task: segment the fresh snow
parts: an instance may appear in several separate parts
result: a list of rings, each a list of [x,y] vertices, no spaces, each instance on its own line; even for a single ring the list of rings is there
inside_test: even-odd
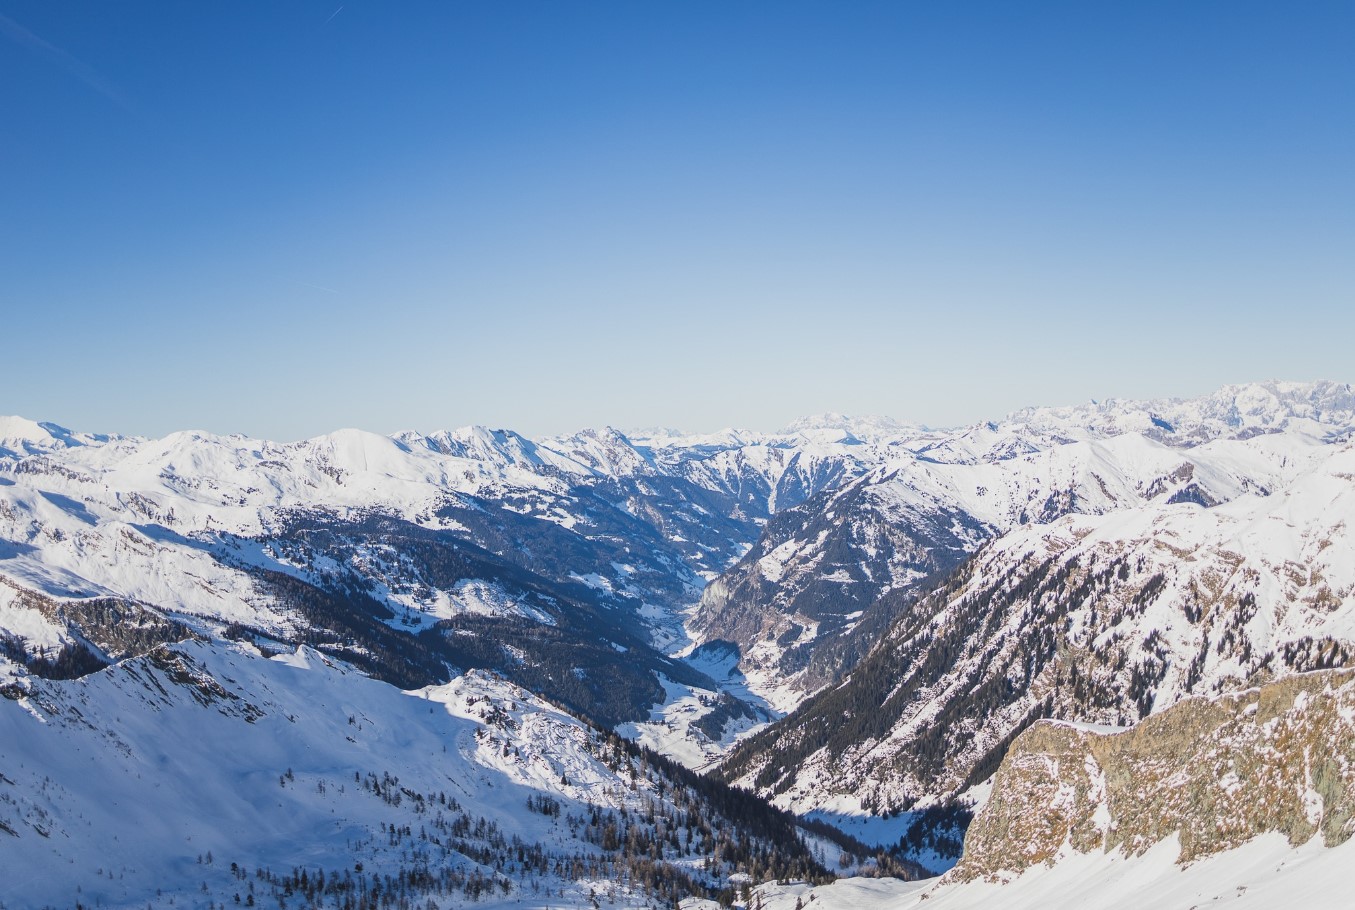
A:
[[[0,700],[0,902],[5,910],[52,905],[139,908],[147,904],[204,907],[244,891],[259,867],[286,874],[295,866],[341,872],[360,861],[369,873],[390,874],[421,862],[480,868],[458,852],[442,860],[419,832],[441,835],[434,821],[460,813],[495,822],[505,836],[568,854],[594,852],[558,817],[527,811],[528,798],[558,799],[565,812],[586,813],[592,806],[643,813],[650,800],[663,800],[649,781],[605,760],[596,734],[580,722],[491,674],[472,672],[443,685],[404,693],[304,647],[266,660],[248,644],[185,642],[70,682],[33,681],[28,697]],[[556,876],[545,882],[553,890],[534,894],[527,882],[514,879],[514,892],[485,900],[486,906],[585,906],[593,884]],[[421,799],[441,793],[460,804],[460,811]],[[387,826],[410,826],[412,834],[396,838]],[[231,874],[232,862],[251,870],[243,880]],[[621,894],[623,907],[640,902]]]
[[[1268,834],[1236,849],[1181,866],[1175,864],[1180,845],[1171,837],[1140,856],[1069,853],[1052,866],[1037,866],[1006,882],[939,883],[935,880],[904,882],[892,879],[846,879],[819,888],[797,883],[764,885],[758,888],[762,910],[794,910],[797,902],[814,910],[1083,910],[1186,910],[1222,907],[1239,910],[1285,910],[1289,908],[1336,910],[1349,906],[1349,874],[1355,859],[1355,840],[1329,849],[1318,838],[1298,848],[1292,847],[1281,834]]]

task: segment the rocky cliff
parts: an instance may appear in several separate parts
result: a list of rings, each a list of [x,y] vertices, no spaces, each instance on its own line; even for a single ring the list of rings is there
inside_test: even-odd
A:
[[[969,828],[961,861],[948,875],[948,880],[1001,879],[1040,863],[1051,864],[1070,853],[1115,852],[1137,855],[1170,838],[1179,838],[1181,864],[1237,847],[1260,835],[1278,831],[1296,846],[1319,836],[1328,847],[1340,844],[1355,834],[1355,671],[1322,671],[1292,677],[1224,697],[1189,699],[1124,731],[1058,722],[1039,722],[1016,739],[996,775],[991,798]]]

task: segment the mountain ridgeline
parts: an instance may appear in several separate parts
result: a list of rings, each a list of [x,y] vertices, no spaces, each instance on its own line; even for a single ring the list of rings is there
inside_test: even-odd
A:
[[[910,598],[923,594],[987,542],[1018,529],[1055,522],[1067,515],[1100,515],[1147,506],[1197,505],[1208,508],[1243,497],[1265,496],[1289,482],[1350,437],[1352,397],[1342,386],[1274,386],[1234,388],[1197,402],[1107,403],[1087,408],[1025,411],[1004,422],[909,439],[906,448],[855,481],[824,490],[812,501],[774,516],[754,548],[707,588],[690,624],[702,638],[731,640],[742,649],[744,670],[787,710],[849,671]]]
[[[469,430],[388,438],[349,430],[291,445],[197,433],[146,440],[72,433],[52,426],[9,418],[0,431],[0,574],[17,596],[60,603],[5,631],[13,665],[41,671],[51,655],[65,654],[60,671],[100,665],[125,655],[86,622],[87,604],[115,601],[186,633],[246,639],[275,650],[305,644],[350,661],[378,678],[406,688],[441,682],[469,668],[493,669],[607,726],[649,718],[651,707],[665,698],[664,682],[696,688],[722,703],[730,699],[701,670],[667,656],[686,639],[679,613],[714,575],[754,542],[775,503],[797,503],[859,467],[848,443],[817,443],[795,436],[761,438],[748,445],[641,447],[615,431],[590,431],[541,445],[504,431]],[[174,636],[147,636],[146,647]]]
[[[188,431],[153,440],[79,433],[14,417],[0,420],[0,716],[17,737],[0,770],[0,818],[9,834],[46,841],[59,827],[80,862],[94,849],[77,830],[102,777],[58,757],[76,746],[86,762],[111,749],[131,779],[145,763],[246,779],[256,832],[233,829],[214,852],[254,870],[256,891],[340,902],[374,888],[339,858],[359,855],[408,900],[526,887],[574,903],[597,901],[597,884],[625,868],[621,903],[736,894],[750,880],[859,868],[872,849],[823,827],[823,819],[893,819],[869,839],[896,852],[864,868],[918,873],[901,855],[948,867],[1003,758],[1044,719],[1127,726],[1196,696],[1216,697],[1308,672],[1355,665],[1355,393],[1347,384],[1270,382],[1226,388],[1205,398],[1034,409],[955,431],[823,415],[773,433],[591,430],[541,441],[489,428],[385,436],[349,430],[290,444]],[[260,838],[277,803],[258,784],[302,778],[320,800],[303,811],[345,819],[317,851],[321,867]],[[156,745],[168,706],[209,741],[248,741],[235,768]],[[195,870],[155,866],[122,849],[120,876],[181,881]],[[383,820],[363,801],[329,805],[334,788],[355,786],[396,814]],[[404,736],[427,750],[427,764],[401,771]],[[209,835],[175,828],[165,862],[186,861],[182,837]],[[209,877],[207,892],[230,896],[242,879]],[[401,735],[377,719],[382,711],[417,722]],[[379,725],[395,738],[377,747],[357,734]],[[316,750],[329,762],[301,773],[298,756]],[[540,757],[568,747],[575,772]],[[102,888],[108,900],[139,900],[134,889]],[[511,803],[476,788],[503,788],[509,774]],[[30,880],[28,894],[67,900]],[[31,768],[64,767],[46,783]],[[156,801],[133,787],[117,799]],[[265,725],[285,748],[254,737]],[[279,693],[299,685],[304,702]]]

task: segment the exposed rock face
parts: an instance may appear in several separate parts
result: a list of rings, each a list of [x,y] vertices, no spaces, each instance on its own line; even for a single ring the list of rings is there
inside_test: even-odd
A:
[[[1218,699],[1189,699],[1122,732],[1101,732],[1091,727],[1044,721],[1028,729],[1014,743],[995,778],[991,799],[969,828],[961,861],[948,875],[953,881],[1003,877],[1067,853],[1122,850],[1133,856],[1174,835],[1180,839],[1182,863],[1234,848],[1266,832],[1280,832],[1297,846],[1320,834],[1327,847],[1343,843],[1355,832],[1355,671],[1323,671],[1294,677]]]

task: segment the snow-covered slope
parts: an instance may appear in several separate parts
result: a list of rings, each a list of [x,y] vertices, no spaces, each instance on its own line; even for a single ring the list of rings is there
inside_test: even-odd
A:
[[[769,884],[758,889],[753,901],[764,910],[793,910],[796,906],[827,910],[1098,910],[1188,910],[1223,906],[1233,910],[1284,910],[1297,907],[1313,910],[1343,910],[1349,905],[1349,871],[1355,860],[1355,843],[1328,848],[1315,841],[1295,849],[1281,834],[1263,836],[1241,847],[1183,866],[1177,864],[1178,847],[1169,839],[1142,856],[1128,857],[1121,854],[1080,854],[1067,857],[1052,867],[1035,866],[1005,882],[978,881],[940,885],[934,880],[907,882],[890,879],[842,879],[823,887],[803,883]]]
[[[305,647],[267,660],[250,646],[188,642],[161,648],[72,682],[24,679],[0,703],[0,906],[202,907],[241,899],[271,907],[279,896],[322,897],[325,904],[383,890],[422,906],[427,897],[446,907],[477,900],[494,905],[586,905],[593,894],[629,907],[727,888],[731,874],[822,875],[785,819],[623,744],[493,675],[475,672],[438,686],[403,693]]]

